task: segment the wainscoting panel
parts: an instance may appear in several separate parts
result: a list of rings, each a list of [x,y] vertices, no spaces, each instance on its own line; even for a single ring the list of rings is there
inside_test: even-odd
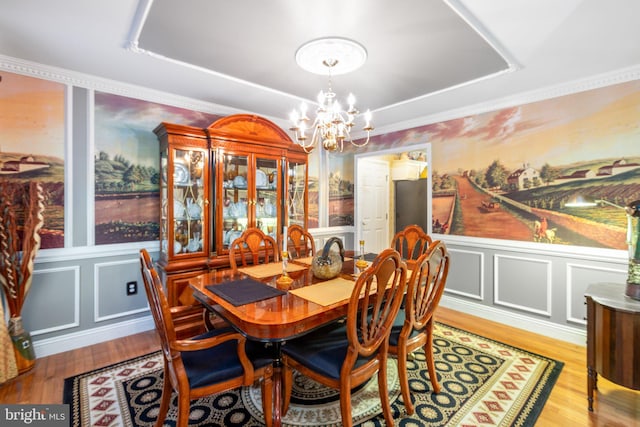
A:
[[[494,304],[499,305],[547,316],[551,316],[551,287],[552,283],[551,276],[551,261],[526,257],[499,255],[494,255]]]
[[[590,284],[603,282],[620,283],[620,293],[625,293],[625,285],[627,277],[627,271],[623,269],[613,267],[611,264],[597,264],[567,263],[566,268],[567,298],[567,321],[573,322],[586,325],[586,313],[584,293]]]
[[[148,304],[140,271],[140,263],[138,259],[98,263],[94,264],[94,321],[99,322],[143,312],[148,310]],[[137,282],[137,294],[128,296],[126,284],[132,281]]]
[[[450,258],[450,265],[445,292],[446,293],[463,296],[478,300],[484,300],[484,253],[477,251],[464,250],[449,248]]]
[[[51,332],[74,328],[80,326],[80,266],[69,266],[56,268],[42,268],[34,271],[32,285],[24,304],[22,313],[25,330],[29,331],[32,337]]]

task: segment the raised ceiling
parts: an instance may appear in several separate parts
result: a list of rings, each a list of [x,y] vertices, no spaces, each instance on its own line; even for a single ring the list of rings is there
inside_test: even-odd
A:
[[[284,121],[302,99],[312,103],[320,89],[326,88],[327,78],[304,71],[295,64],[295,51],[305,42],[322,36],[339,36],[363,43],[369,56],[364,66],[352,73],[333,77],[333,86],[339,97],[346,97],[350,91],[356,95],[360,109],[372,109],[377,133],[403,122],[504,97],[587,78],[640,64],[640,24],[640,3],[636,0],[537,0],[480,1],[474,0],[331,0],[317,1],[285,0],[186,0],[111,0],[107,2],[79,0],[44,2],[37,0],[0,0],[0,66],[11,62],[13,58],[170,93]]]

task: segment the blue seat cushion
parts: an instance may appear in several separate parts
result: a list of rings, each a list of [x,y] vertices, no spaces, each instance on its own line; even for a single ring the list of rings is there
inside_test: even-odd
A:
[[[224,381],[243,375],[243,370],[237,352],[237,340],[229,340],[215,347],[191,352],[181,352],[182,358],[191,388],[196,388]],[[247,353],[255,368],[260,368],[272,363],[271,355],[262,346],[247,342]],[[212,337],[229,331],[229,328],[222,328],[209,331],[192,339],[197,340]]]
[[[315,331],[296,339],[287,342],[282,347],[282,352],[299,363],[329,378],[336,379],[340,379],[340,371],[348,350],[349,345],[346,332],[346,326],[342,323],[333,323]],[[365,358],[359,357],[355,365],[356,368],[364,364],[372,358]]]

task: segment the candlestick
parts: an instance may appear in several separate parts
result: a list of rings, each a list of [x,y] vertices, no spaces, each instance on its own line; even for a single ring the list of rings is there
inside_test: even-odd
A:
[[[365,243],[364,239],[359,241],[360,249],[360,256],[358,260],[357,260],[355,264],[358,269],[359,269],[361,273],[368,265],[367,261],[364,258],[364,253]]]

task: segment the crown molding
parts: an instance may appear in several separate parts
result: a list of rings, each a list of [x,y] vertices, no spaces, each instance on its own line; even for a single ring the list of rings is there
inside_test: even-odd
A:
[[[229,115],[244,112],[233,108],[221,105],[197,100],[139,86],[133,85],[65,69],[41,64],[11,57],[0,54],[0,69],[22,75],[53,81],[64,84],[138,99],[212,114],[223,115]]]

